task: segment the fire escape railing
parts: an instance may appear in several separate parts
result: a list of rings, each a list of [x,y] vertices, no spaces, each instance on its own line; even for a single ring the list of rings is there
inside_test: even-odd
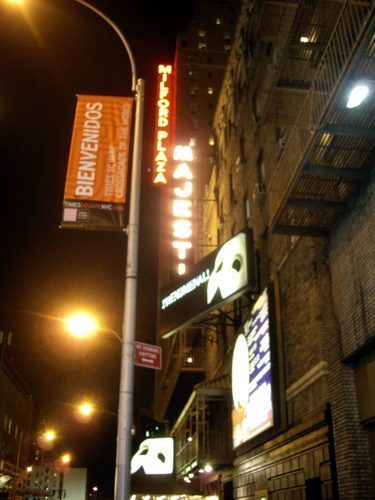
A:
[[[160,396],[160,407],[164,409],[167,407],[176,385],[179,375],[182,370],[205,370],[205,349],[203,345],[198,347],[191,346],[191,333],[202,329],[194,327],[182,330],[173,336],[171,345],[165,360],[165,366],[161,375],[161,386],[162,390]]]
[[[361,2],[345,1],[335,28],[323,55],[315,77],[307,94],[296,121],[291,131],[286,145],[268,185],[268,212],[269,226],[273,229],[277,224],[277,220],[295,180],[303,165],[304,158],[324,115],[330,104],[336,90],[350,62],[360,40],[374,11],[373,2]]]
[[[194,391],[183,412],[180,416],[171,433],[175,440],[176,473],[180,476],[185,476],[191,472],[196,473],[208,462],[213,466],[222,466],[230,463],[232,450],[229,433],[230,423],[230,414],[227,390],[219,389],[213,391],[203,387]]]

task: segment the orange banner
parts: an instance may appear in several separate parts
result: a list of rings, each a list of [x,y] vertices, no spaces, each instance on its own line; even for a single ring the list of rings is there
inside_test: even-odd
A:
[[[65,186],[64,201],[63,226],[107,226],[122,224],[121,217],[110,218],[111,212],[122,212],[126,198],[126,191],[130,141],[131,120],[133,99],[128,97],[94,96],[87,96],[79,95],[77,104]]]

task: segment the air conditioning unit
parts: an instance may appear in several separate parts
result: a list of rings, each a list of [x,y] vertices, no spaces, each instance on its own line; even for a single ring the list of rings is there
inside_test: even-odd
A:
[[[253,190],[252,197],[255,202],[261,202],[265,199],[266,195],[266,187],[264,183],[256,183]]]

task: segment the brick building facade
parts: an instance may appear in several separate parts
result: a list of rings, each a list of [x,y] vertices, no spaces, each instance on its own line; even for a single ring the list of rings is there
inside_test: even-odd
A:
[[[204,206],[202,239],[207,246],[220,246],[246,227],[251,230],[258,273],[258,290],[252,290],[194,324],[203,339],[205,365],[189,372],[202,375],[176,421],[171,433],[178,439],[177,452],[185,457],[179,464],[177,473],[195,475],[203,443],[198,443],[196,452],[189,455],[181,437],[196,428],[188,423],[199,410],[193,402],[202,392],[208,407],[213,386],[219,398],[219,384],[230,374],[231,356],[239,325],[245,320],[259,294],[272,281],[276,287],[279,375],[277,410],[281,423],[273,433],[264,433],[239,445],[204,478],[205,492],[215,492],[225,499],[370,499],[374,497],[374,428],[375,422],[374,385],[375,333],[374,280],[374,181],[372,171],[374,160],[374,99],[372,93],[363,108],[349,109],[345,105],[349,88],[357,80],[374,80],[374,6],[372,2],[322,2],[244,1],[214,118],[215,154]],[[188,391],[188,366],[180,363],[177,370],[186,378],[176,375],[173,384],[181,399],[181,387]],[[210,421],[200,410],[208,441]],[[176,337],[190,334],[189,328],[167,342],[177,344]]]

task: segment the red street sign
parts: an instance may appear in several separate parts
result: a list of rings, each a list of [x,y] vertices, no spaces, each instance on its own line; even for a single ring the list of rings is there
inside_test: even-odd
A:
[[[154,345],[144,343],[140,342],[135,342],[135,359],[134,361],[135,365],[157,369],[161,370],[161,347]]]

